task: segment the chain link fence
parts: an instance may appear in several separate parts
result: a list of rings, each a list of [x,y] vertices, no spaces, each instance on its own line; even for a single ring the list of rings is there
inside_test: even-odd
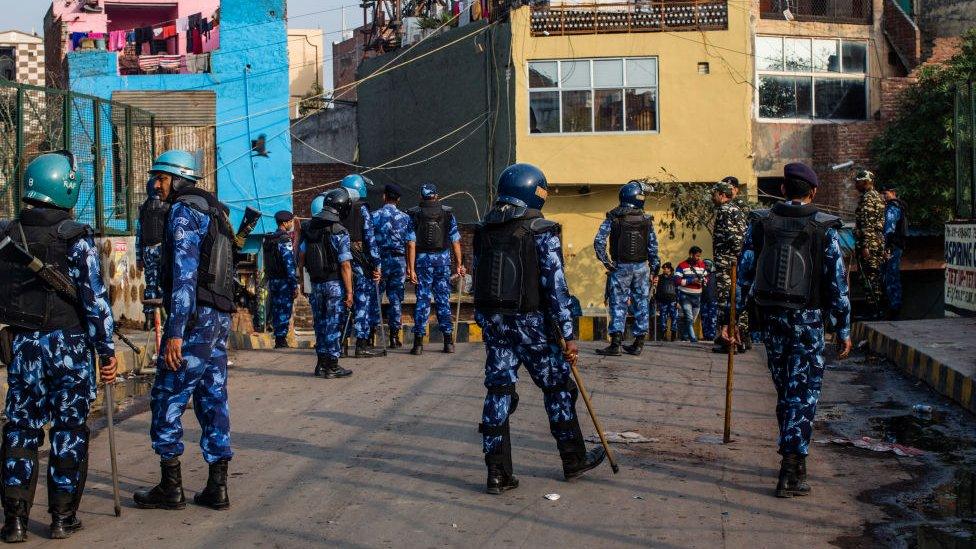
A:
[[[956,218],[961,219],[976,219],[976,135],[976,81],[960,82],[956,88],[954,119],[954,138],[956,154]]]
[[[0,80],[0,218],[13,218],[21,209],[22,177],[28,163],[43,152],[70,150],[77,160],[81,184],[79,200],[75,209],[76,219],[92,226],[100,235],[134,235],[138,207],[146,197],[145,174],[155,155],[155,123],[153,115],[144,110],[104,99],[63,90],[26,85]]]

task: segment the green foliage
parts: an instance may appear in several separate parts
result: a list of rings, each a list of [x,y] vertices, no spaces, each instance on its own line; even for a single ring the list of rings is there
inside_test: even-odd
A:
[[[437,17],[420,16],[418,22],[421,29],[437,29],[452,21],[454,18],[450,11],[446,11]],[[457,23],[450,25],[454,27]]]
[[[314,83],[309,92],[304,95],[299,106],[299,116],[304,117],[324,109],[328,106],[329,98],[324,95],[324,88],[318,83]]]
[[[921,227],[939,229],[953,214],[955,190],[955,162],[953,138],[954,95],[957,83],[972,79],[976,73],[976,28],[964,34],[962,52],[943,65],[924,66],[920,69],[918,82],[904,92],[901,113],[872,144],[871,151],[880,181],[897,183],[900,196],[909,206],[909,216],[913,223]]]

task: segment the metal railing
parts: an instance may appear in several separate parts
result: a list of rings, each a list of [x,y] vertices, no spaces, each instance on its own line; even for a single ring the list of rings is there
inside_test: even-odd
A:
[[[873,0],[760,0],[761,19],[778,19],[783,20],[789,18],[799,21],[838,23],[869,24],[873,23]]]
[[[80,182],[79,201],[74,210],[76,219],[90,225],[100,234],[131,234],[135,232],[137,211],[146,194],[143,176],[155,153],[155,119],[149,112],[113,101],[58,89],[19,84],[0,79],[0,218],[12,218],[21,210],[22,182],[24,170],[31,160],[42,153],[59,150],[70,150],[77,159]]]
[[[724,0],[696,0],[668,1],[632,0],[628,2],[561,5],[533,5],[531,16],[531,32],[533,36],[546,36],[674,31],[728,30],[728,3]]]

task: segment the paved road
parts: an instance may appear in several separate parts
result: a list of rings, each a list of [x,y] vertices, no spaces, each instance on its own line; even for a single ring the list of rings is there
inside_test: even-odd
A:
[[[773,547],[787,545],[818,548],[844,536],[860,536],[863,523],[881,519],[881,510],[857,500],[857,494],[881,481],[898,481],[899,468],[881,463],[866,470],[848,455],[818,445],[810,466],[815,493],[805,499],[777,500],[771,496],[778,459],[775,453],[772,386],[757,352],[737,360],[734,444],[723,446],[695,441],[721,434],[725,369],[724,357],[711,354],[706,347],[681,344],[648,348],[642,358],[598,359],[586,343],[581,365],[606,429],[618,431],[634,429],[657,440],[649,444],[616,448],[623,471],[614,477],[606,465],[573,484],[562,481],[559,458],[549,434],[539,392],[525,375],[519,409],[513,420],[514,462],[522,487],[499,497],[483,494],[485,473],[476,426],[481,412],[483,349],[479,344],[461,344],[453,357],[432,351],[420,358],[398,353],[386,359],[344,361],[356,374],[347,380],[327,381],[310,377],[314,358],[310,351],[239,352],[234,358],[230,391],[235,458],[231,466],[231,510],[222,512],[190,506],[179,512],[138,510],[131,505],[131,491],[158,480],[158,463],[148,444],[149,413],[134,414],[118,426],[124,511],[121,520],[112,516],[105,431],[95,441],[88,489],[80,514],[87,527],[67,543],[46,541],[45,489],[41,478],[31,524],[31,543],[83,546],[108,543],[115,547],[174,546],[297,546],[326,545],[346,547],[537,546]],[[188,498],[205,484],[206,470],[196,444],[189,444],[183,463]],[[191,412],[187,412],[187,439],[194,442],[200,434]],[[828,380],[827,392],[851,390]],[[542,498],[551,491],[563,496],[556,502]]]

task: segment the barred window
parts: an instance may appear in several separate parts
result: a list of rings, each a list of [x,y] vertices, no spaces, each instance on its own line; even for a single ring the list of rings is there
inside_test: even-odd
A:
[[[819,39],[763,36],[756,38],[756,63],[758,87],[758,116],[763,119],[799,119],[862,120],[867,118],[868,108],[867,63],[867,42],[857,40]]]
[[[530,123],[530,133],[600,133],[623,132],[654,132],[658,130],[658,60],[653,57],[639,58],[580,59],[566,60],[534,61],[528,62]]]

